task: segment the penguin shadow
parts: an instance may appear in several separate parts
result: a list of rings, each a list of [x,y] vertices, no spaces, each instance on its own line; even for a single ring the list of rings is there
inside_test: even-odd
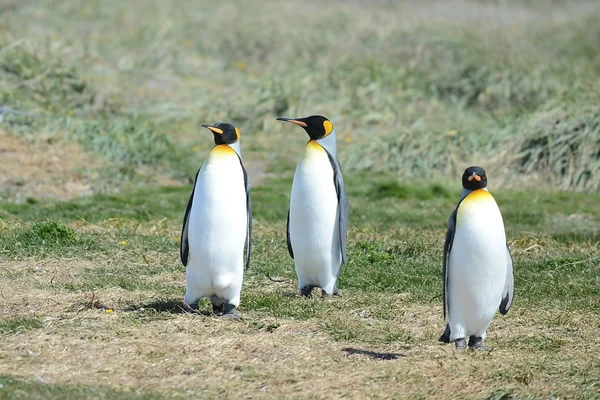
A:
[[[366,350],[347,347],[342,349],[348,355],[361,355],[366,356],[372,359],[379,360],[395,360],[401,357],[406,357],[406,354],[396,353],[385,353],[375,352],[370,350]]]
[[[213,314],[208,310],[202,310],[194,309],[181,301],[177,300],[157,300],[153,301],[129,306],[124,309],[125,312],[149,312],[179,314],[196,314],[206,316],[212,316]]]
[[[297,291],[281,291],[276,294],[282,297],[301,299],[305,300],[324,299],[330,299],[332,298],[339,297],[339,295],[329,296],[331,295],[325,295],[321,293],[316,291],[312,292],[309,296],[305,296],[301,294]]]

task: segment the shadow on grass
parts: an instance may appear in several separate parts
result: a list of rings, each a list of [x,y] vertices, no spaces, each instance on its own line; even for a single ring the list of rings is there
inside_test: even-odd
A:
[[[345,352],[349,355],[363,355],[373,359],[382,360],[394,360],[400,357],[405,357],[406,355],[399,353],[382,353],[366,350],[346,347],[341,350]]]
[[[302,295],[299,290],[289,291],[279,291],[276,293],[280,296],[290,298],[310,299],[317,298],[338,298],[342,296],[338,293],[332,295],[334,296],[323,293],[321,289],[315,286],[307,296]]]
[[[204,316],[209,316],[213,315],[210,311],[195,309],[179,300],[156,300],[150,302],[129,306],[124,309],[125,312],[146,311],[153,311],[159,313],[165,312],[172,314],[187,314],[187,313],[203,315]]]

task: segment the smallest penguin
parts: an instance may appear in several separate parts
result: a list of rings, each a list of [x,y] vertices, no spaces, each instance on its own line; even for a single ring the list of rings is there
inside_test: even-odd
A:
[[[240,146],[240,130],[229,123],[219,122],[213,125],[201,125],[213,133],[215,145],[196,175],[194,186],[185,213],[180,244],[181,261],[186,268],[186,288],[184,303],[195,308],[201,298],[209,298],[213,306],[213,312],[230,318],[239,319],[237,309],[239,305],[243,278],[244,262],[249,266],[251,251],[252,213],[248,177],[242,162]],[[244,260],[244,247],[246,247],[246,256]]]
[[[448,228],[444,247],[443,270],[443,288],[444,318],[448,314],[449,323],[439,340],[446,343],[455,342],[456,349],[464,349],[468,346],[483,351],[489,350],[483,344],[487,330],[498,308],[501,314],[507,313],[512,304],[514,283],[512,258],[507,244],[502,216],[497,204],[487,188],[487,175],[482,167],[473,166],[466,169],[462,177],[463,190],[460,201],[448,221]]]

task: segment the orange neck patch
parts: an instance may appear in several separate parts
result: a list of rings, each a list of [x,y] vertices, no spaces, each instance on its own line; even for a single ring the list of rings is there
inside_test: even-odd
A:
[[[228,145],[224,144],[220,145],[215,145],[211,151],[211,154],[220,155],[218,156],[225,155],[236,154],[234,150]]]
[[[463,201],[463,203],[476,202],[483,201],[491,199],[493,200],[493,196],[487,190],[481,189],[477,189],[468,194]]]
[[[306,148],[309,150],[323,150],[323,147],[318,143],[314,140],[311,140],[307,142]]]

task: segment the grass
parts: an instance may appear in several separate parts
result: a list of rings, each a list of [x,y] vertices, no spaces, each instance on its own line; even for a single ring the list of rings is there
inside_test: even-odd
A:
[[[3,335],[15,334],[20,333],[27,330],[38,329],[43,327],[43,321],[38,317],[16,317],[3,320],[0,324],[0,334]]]
[[[595,2],[402,2],[269,2],[259,0],[228,2],[130,2],[33,0],[0,4],[0,103],[25,113],[4,113],[0,127],[0,155],[9,160],[0,170],[0,398],[54,398],[477,398],[481,399],[600,398],[597,330],[600,326],[600,155],[598,30],[600,10]],[[231,120],[241,129],[244,162],[250,174],[254,223],[252,268],[245,275],[239,323],[211,316],[207,300],[198,313],[182,312],[185,270],[178,262],[179,232],[193,177],[212,144],[199,123]],[[436,341],[443,329],[440,269],[446,222],[458,199],[462,169],[480,163],[488,172],[490,188],[501,208],[515,264],[515,301],[509,314],[494,318],[487,340],[491,353],[458,352]],[[347,265],[340,271],[340,297],[304,299],[297,295],[296,278],[285,244],[285,225],[293,172],[306,138],[301,130],[274,121],[277,116],[303,116],[323,113],[334,122],[351,207]]]
[[[158,399],[164,397],[157,393],[145,393],[131,389],[120,390],[107,387],[98,387],[81,385],[66,387],[59,385],[50,385],[38,382],[19,380],[4,376],[0,376],[0,390],[6,393],[5,399],[9,400],[26,399],[79,399],[83,398],[108,399]]]
[[[89,2],[85,9],[70,1],[47,12],[53,1],[39,0],[30,4],[9,8],[3,15],[8,29],[0,35],[2,74],[1,96],[5,103],[43,114],[57,122],[10,116],[11,130],[29,137],[31,124],[50,137],[76,137],[85,147],[116,163],[137,166],[141,164],[161,167],[180,179],[191,174],[194,156],[191,147],[206,148],[196,137],[199,123],[223,118],[238,123],[248,139],[245,149],[263,156],[294,148],[301,136],[297,135],[288,144],[273,140],[289,128],[273,120],[281,114],[299,115],[320,112],[332,117],[343,144],[342,163],[348,171],[394,172],[406,178],[457,177],[469,161],[486,162],[503,184],[515,187],[531,184],[598,192],[599,131],[597,105],[600,91],[595,79],[600,63],[597,50],[598,11],[594,2],[578,2],[577,7],[561,0],[548,7],[540,3],[502,5],[475,1],[457,4],[452,10],[469,9],[469,13],[452,12],[442,3],[433,2],[429,14],[426,6],[381,4],[376,7],[332,5],[322,10],[316,1],[297,7],[273,4],[263,5],[260,0],[226,6],[203,3],[190,8],[195,11],[183,14],[179,8],[153,1],[152,12],[137,13],[138,7],[114,3],[110,8],[98,1]],[[223,31],[219,19],[243,19],[246,23]],[[28,19],[42,28],[37,32],[19,23]],[[252,12],[264,5],[265,13]]]
[[[70,254],[99,250],[94,241],[89,238],[82,237],[76,233],[73,229],[57,221],[49,221],[47,222],[37,222],[28,227],[8,231],[0,234],[2,244],[0,248],[0,252],[4,259],[12,259],[32,256],[37,255],[41,256],[56,255],[64,256]]]
[[[598,218],[593,209],[592,195],[576,194],[568,200],[550,193],[536,192],[540,217],[524,219],[518,214],[506,221],[514,229],[509,239],[515,260],[516,298],[510,314],[494,319],[487,342],[494,349],[490,356],[454,353],[451,347],[436,344],[442,328],[440,270],[444,217],[454,206],[451,198],[430,196],[431,191],[445,193],[439,185],[396,188],[387,196],[368,198],[371,188],[390,188],[389,179],[353,187],[350,197],[352,204],[369,204],[375,209],[401,205],[407,213],[419,213],[419,209],[439,209],[412,222],[399,217],[391,224],[388,220],[395,212],[358,214],[350,235],[349,262],[340,275],[341,298],[299,298],[291,260],[287,254],[284,232],[285,216],[265,211],[269,208],[285,208],[285,198],[268,196],[262,199],[271,206],[255,215],[255,251],[252,269],[246,275],[241,308],[244,319],[241,323],[230,323],[208,315],[184,314],[179,306],[184,288],[184,269],[178,264],[176,235],[180,219],[170,217],[180,203],[185,203],[187,190],[154,190],[151,214],[128,214],[125,205],[121,217],[114,202],[136,204],[132,193],[81,199],[94,206],[98,216],[113,209],[113,219],[82,220],[65,215],[60,203],[46,210],[50,222],[25,221],[33,204],[12,205],[3,229],[4,238],[20,237],[24,248],[41,248],[45,251],[11,253],[0,269],[0,293],[12,301],[5,306],[0,322],[5,340],[1,357],[11,357],[15,371],[2,371],[33,396],[40,390],[47,390],[50,396],[93,393],[110,398],[130,389],[141,395],[190,397],[197,390],[210,397],[231,397],[253,390],[260,381],[267,397],[305,393],[307,384],[341,396],[366,390],[344,380],[343,375],[378,386],[394,382],[392,387],[409,395],[436,396],[444,389],[453,396],[490,397],[506,392],[519,398],[530,396],[591,396],[596,392],[598,368],[595,339],[600,307]],[[42,389],[29,381],[39,361],[48,366],[67,362],[67,375],[44,374],[52,385]],[[565,220],[573,211],[590,212],[587,226],[560,224],[564,233],[556,237],[546,232],[548,221]],[[68,346],[67,354],[54,361],[54,350],[39,339],[40,331]],[[266,187],[283,187],[283,177],[255,190],[257,200]],[[116,371],[123,380],[114,391],[108,388]],[[21,357],[23,340],[36,356]],[[521,194],[499,193],[506,203]],[[29,317],[30,309],[45,317],[43,326],[39,317]],[[90,239],[97,246],[91,250],[81,244]],[[524,212],[531,202],[514,202]],[[217,374],[234,377],[231,386]],[[91,365],[85,355],[93,354],[97,364]],[[89,364],[89,373],[74,372]],[[327,360],[338,366],[326,371]],[[591,228],[594,236],[579,235]],[[211,360],[220,360],[217,373]],[[438,376],[450,379],[443,385]],[[205,301],[201,310],[210,309]],[[287,369],[276,369],[281,362]]]

